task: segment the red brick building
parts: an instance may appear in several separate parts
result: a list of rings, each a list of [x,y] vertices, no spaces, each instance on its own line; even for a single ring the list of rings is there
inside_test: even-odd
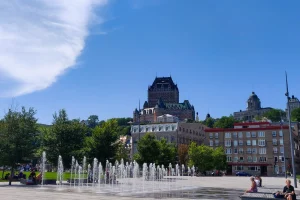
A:
[[[272,124],[269,122],[251,122],[247,123],[236,123],[233,128],[224,129],[220,128],[209,128],[205,129],[206,139],[204,143],[214,148],[219,146],[223,147],[227,156],[228,167],[227,174],[234,174],[239,171],[246,171],[253,175],[264,175],[271,176],[279,174],[284,174],[285,170],[291,171],[291,155],[289,135],[289,126]],[[293,137],[295,149],[294,153],[295,157],[296,168],[298,168],[300,157],[299,158],[298,130],[293,129]],[[286,167],[284,164],[286,159]]]
[[[157,121],[157,117],[165,114],[169,114],[178,117],[180,122],[181,121],[189,119],[194,120],[195,118],[195,111],[194,106],[190,104],[189,100],[184,100],[183,103],[179,103],[179,90],[177,84],[174,83],[171,77],[156,77],[152,85],[148,87],[148,101],[145,101],[143,108],[139,112],[137,108],[133,113],[133,119],[134,123],[138,122],[139,116],[140,113],[140,123],[153,123]]]

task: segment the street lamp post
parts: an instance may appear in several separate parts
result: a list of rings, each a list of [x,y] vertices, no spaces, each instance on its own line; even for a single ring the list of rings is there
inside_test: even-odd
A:
[[[289,130],[290,144],[291,154],[292,162],[292,166],[294,182],[294,187],[297,188],[296,172],[295,169],[294,152],[294,141],[292,135],[291,120],[291,116],[290,105],[289,100],[290,100],[288,88],[287,73],[286,74],[286,94],[285,94],[287,97],[288,116],[289,124]]]

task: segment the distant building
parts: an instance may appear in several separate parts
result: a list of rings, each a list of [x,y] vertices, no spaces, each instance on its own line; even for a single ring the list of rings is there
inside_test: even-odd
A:
[[[252,93],[248,99],[247,102],[247,109],[243,111],[241,110],[238,112],[234,112],[234,117],[236,120],[247,121],[254,121],[254,118],[257,116],[262,116],[264,113],[269,111],[273,109],[274,108],[269,107],[263,108],[261,106],[261,102],[257,95],[253,92]]]
[[[300,102],[298,98],[296,98],[293,94],[292,96],[289,100],[290,107],[291,113],[294,109],[299,108],[300,108]],[[288,120],[288,104],[286,107],[286,114]]]
[[[284,174],[285,170],[292,171],[291,162],[291,155],[289,135],[289,126],[285,124],[279,124],[267,122],[249,122],[247,123],[238,123],[234,124],[234,128],[223,129],[219,128],[211,128],[205,129],[206,137],[205,144],[206,144],[214,148],[221,146],[223,147],[227,156],[228,169],[227,174],[234,174],[239,171],[245,171],[253,175],[264,175],[271,176],[279,174]],[[295,157],[296,169],[299,169],[300,162],[298,129],[295,124],[293,131],[293,140],[295,147],[294,153]],[[286,166],[283,164],[286,158]]]
[[[172,115],[166,114],[163,115],[158,117],[157,118],[157,122],[160,123],[173,122],[177,122],[179,121],[178,117]]]
[[[157,139],[162,139],[162,138],[166,139],[168,143],[173,143],[177,146],[179,144],[190,144],[191,142],[195,142],[199,145],[203,143],[205,135],[204,129],[208,128],[200,123],[171,122],[165,123],[157,123],[142,125],[131,125],[132,147],[132,156],[137,152],[137,144],[139,137],[143,137],[147,133],[151,133],[155,135]],[[140,128],[140,133],[139,131]]]
[[[157,123],[157,117],[163,115],[168,114],[177,117],[179,121],[183,121],[188,119],[195,120],[195,111],[194,106],[190,104],[189,100],[184,100],[184,103],[179,103],[179,90],[177,86],[173,81],[171,77],[156,77],[152,85],[148,87],[148,101],[145,101],[143,108],[139,111],[137,108],[133,113],[133,122],[136,123],[140,122],[143,123]]]

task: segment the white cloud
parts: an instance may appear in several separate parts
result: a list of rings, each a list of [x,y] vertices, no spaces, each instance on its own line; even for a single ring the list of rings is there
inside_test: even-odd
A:
[[[48,87],[55,82],[58,76],[63,74],[67,69],[75,65],[77,59],[84,47],[85,40],[88,35],[91,22],[96,19],[94,11],[95,7],[100,6],[104,6],[108,0],[0,0],[0,81],[0,85],[5,80],[5,88],[0,87],[2,96],[17,96],[44,89]],[[99,18],[97,21],[102,22]]]

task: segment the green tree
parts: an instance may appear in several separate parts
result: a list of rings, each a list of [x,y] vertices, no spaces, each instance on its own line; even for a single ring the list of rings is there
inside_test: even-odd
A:
[[[284,111],[280,109],[272,109],[268,111],[263,114],[263,117],[265,117],[273,122],[280,122],[283,116],[284,117],[286,115]]]
[[[84,155],[85,151],[84,153],[85,136],[87,132],[87,128],[84,124],[80,123],[80,120],[69,120],[66,112],[63,108],[58,114],[55,113],[53,117],[54,119],[51,128],[43,130],[42,149],[47,152],[47,158],[51,163],[56,164],[58,156],[61,155],[64,161],[64,167],[69,168],[71,164],[71,159],[73,155],[76,159],[81,159]]]
[[[88,124],[89,128],[94,128],[98,125],[99,121],[99,117],[96,115],[90,115],[88,118]]]
[[[33,108],[25,109],[25,107],[22,107],[21,111],[14,111],[10,109],[6,114],[3,119],[1,123],[0,130],[0,151],[1,155],[0,157],[2,165],[6,165],[11,167],[11,174],[14,174],[14,170],[16,167],[17,163],[28,162],[33,158],[34,153],[36,149],[37,137],[38,132],[37,129],[37,119],[35,118],[36,112]],[[8,184],[11,185],[11,178]]]
[[[300,122],[300,108],[298,108],[294,109],[291,113],[291,117],[292,121],[295,121]]]
[[[214,169],[219,170],[223,170],[227,169],[227,157],[223,148],[224,147],[216,147],[218,148],[214,149],[212,155],[213,159],[213,163]]]
[[[208,118],[202,122],[203,124],[210,128],[213,128],[214,126],[215,120],[212,118]]]
[[[188,152],[189,158],[189,164],[190,166],[195,165],[193,166],[197,167],[200,172],[204,172],[210,170],[212,170],[214,167],[213,150],[212,148],[205,145],[203,145],[197,146],[196,143],[192,142],[190,145],[189,150],[189,154]]]
[[[130,153],[130,149],[129,146],[127,146],[126,142],[128,138],[126,136],[126,141],[123,141],[119,140],[117,144],[117,148],[116,152],[115,159],[116,160],[120,161],[122,159],[125,161],[123,162],[128,162],[130,160],[129,157]]]
[[[189,146],[186,144],[179,144],[178,147],[178,155],[179,163],[185,165],[189,164],[187,163],[188,161],[188,154]]]
[[[140,164],[147,163],[155,163],[157,164],[158,162],[161,150],[160,149],[160,142],[156,139],[154,134],[148,133],[147,133],[138,141],[137,146],[138,153],[134,155],[134,159]]]
[[[215,122],[214,125],[215,128],[232,128],[234,127],[234,123],[237,122],[234,118],[233,116],[228,116],[230,117],[224,116],[222,117]]]
[[[170,164],[168,163],[174,163],[176,158],[176,149],[174,144],[172,143],[167,143],[167,140],[165,139],[163,139],[159,141],[159,148],[160,152],[157,164],[167,166]]]
[[[88,138],[87,139],[86,143],[87,147],[86,148],[88,151],[89,159],[92,160],[93,158],[97,158],[99,162],[100,162],[104,165],[107,159],[111,162],[113,162],[116,156],[116,153],[118,149],[119,145],[119,135],[118,130],[119,132],[119,127],[116,120],[112,119],[105,122],[100,126],[95,127],[93,130],[92,136]]]

